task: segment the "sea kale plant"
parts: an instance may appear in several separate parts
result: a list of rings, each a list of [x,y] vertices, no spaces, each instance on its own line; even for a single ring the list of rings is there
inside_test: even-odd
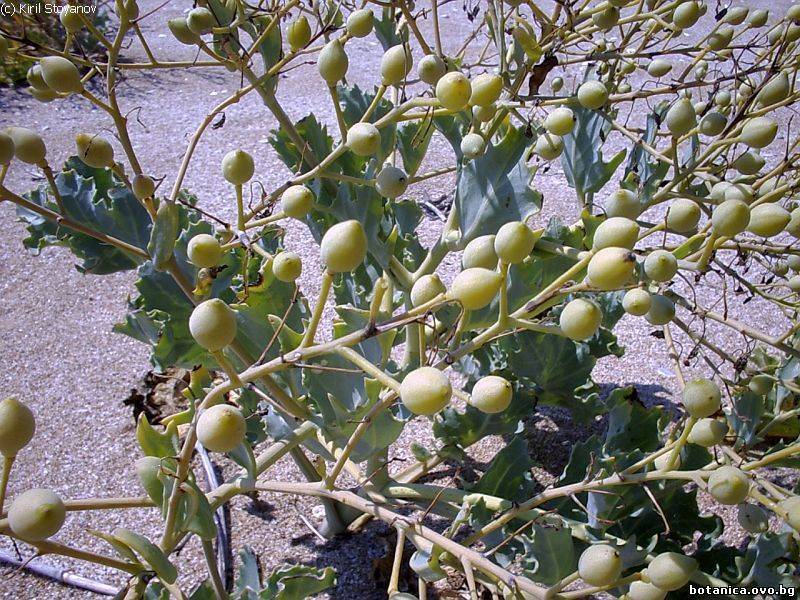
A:
[[[187,369],[186,410],[152,424],[140,417],[135,434],[143,457],[131,462],[144,489],[141,497],[62,498],[47,489],[31,489],[10,499],[0,532],[45,554],[59,554],[112,567],[130,575],[119,598],[300,598],[332,586],[334,572],[301,566],[281,568],[262,580],[250,570],[228,589],[218,564],[216,511],[239,494],[312,495],[325,509],[324,535],[332,537],[379,519],[398,532],[388,597],[425,598],[446,580],[473,598],[581,598],[604,592],[630,600],[684,597],[692,586],[797,586],[800,491],[791,471],[800,461],[800,320],[800,209],[797,204],[800,139],[794,113],[800,52],[800,5],[783,14],[699,0],[497,0],[463,5],[405,0],[355,2],[199,0],[186,16],[163,24],[179,42],[196,49],[195,61],[173,61],[152,51],[139,24],[161,14],[140,12],[135,0],[116,0],[110,38],[78,11],[61,16],[71,39],[65,48],[44,46],[10,32],[0,39],[0,56],[32,59],[30,94],[44,103],[73,97],[108,116],[107,130],[75,132],[76,151],[63,167],[52,164],[41,132],[15,125],[0,133],[0,201],[13,204],[27,229],[26,248],[68,247],[86,275],[136,270],[136,289],[118,331],[149,345],[156,370]],[[185,69],[187,76],[221,67],[235,74],[242,85],[208,112],[186,144],[179,169],[161,185],[147,145],[134,145],[129,131],[148,116],[121,101],[117,84],[135,70]],[[247,95],[258,97],[277,125],[269,139],[286,182],[269,189],[231,130],[221,165],[204,165],[206,176],[224,179],[237,215],[228,223],[183,185],[188,167],[220,116]],[[624,313],[643,319],[654,344],[665,344],[682,394],[675,412],[641,403],[633,387],[602,393],[590,377],[598,358],[623,354],[612,331]],[[605,426],[573,446],[566,467],[545,485],[535,482],[526,433],[538,411],[555,404],[577,422],[605,417]],[[90,552],[58,541],[59,530],[71,511],[122,510],[147,506],[164,520],[157,540],[127,529],[92,532],[109,543],[107,553]],[[318,114],[290,119],[275,94],[294,68],[310,61],[328,89],[335,119],[326,127]],[[0,403],[1,505],[14,460],[34,436],[35,417],[25,404],[11,397]],[[540,176],[560,163],[579,218],[552,217],[544,228],[532,225],[543,208]],[[357,38],[373,38],[384,50],[370,90],[348,84]],[[476,477],[436,477],[437,467],[464,462],[472,446],[490,436],[501,442],[494,457]],[[283,244],[289,220],[301,221],[318,243],[322,272],[309,274],[299,254]],[[199,447],[240,474],[207,491],[192,459]],[[203,548],[209,572],[202,583],[183,576],[177,548],[192,537]],[[433,206],[444,222],[440,237],[426,247],[419,239],[429,189],[452,200]],[[726,544],[720,511],[700,509],[698,497],[732,508],[746,539]],[[28,192],[8,188],[6,173],[27,164],[41,170],[44,184]],[[400,434],[413,419],[431,425],[433,443],[399,444]],[[292,457],[306,481],[279,481],[272,468],[284,456]],[[425,160],[436,136],[453,148],[450,164]],[[753,320],[731,317],[734,308],[766,317],[779,331],[763,332]],[[106,52],[100,61],[86,57],[79,40],[93,35]],[[296,283],[302,272],[319,280],[319,294],[306,299]],[[403,564],[417,573],[419,589],[399,590]],[[142,44],[146,61],[124,60],[128,44]],[[444,22],[461,41],[443,49]],[[455,275],[442,267],[453,253],[461,263]],[[733,331],[717,342],[706,328]],[[397,452],[416,461],[399,470]],[[686,367],[709,375],[694,380]]]

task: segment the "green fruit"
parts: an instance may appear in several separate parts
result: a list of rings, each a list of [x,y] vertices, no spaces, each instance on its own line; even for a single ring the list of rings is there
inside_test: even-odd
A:
[[[408,178],[405,172],[401,169],[392,165],[386,164],[376,176],[375,186],[379,194],[384,197],[393,199],[399,197],[405,192],[408,185]]]
[[[674,302],[665,296],[658,294],[651,294],[651,306],[644,318],[652,325],[661,326],[667,324],[675,317],[675,307]]]
[[[99,136],[82,133],[76,136],[76,144],[79,158],[86,164],[94,168],[111,168],[114,164],[114,150],[110,143],[105,139]]]
[[[787,226],[791,219],[791,215],[786,209],[779,205],[775,204],[762,204],[753,208],[750,213],[750,219],[747,230],[756,235],[763,237],[769,237],[777,235]]]
[[[778,124],[771,119],[764,117],[756,117],[746,121],[740,134],[740,138],[742,142],[753,148],[763,148],[769,145],[775,139],[778,129]]]
[[[219,265],[222,259],[223,251],[219,241],[212,235],[203,233],[193,236],[188,244],[187,252],[189,260],[192,264],[199,268],[210,268]]]
[[[294,252],[284,251],[275,256],[272,263],[272,272],[277,279],[284,282],[293,282],[300,277],[302,270],[302,262],[300,256]]]
[[[133,193],[137,199],[142,200],[149,198],[152,198],[155,192],[155,183],[151,177],[141,174],[134,177],[131,184]]]
[[[15,158],[27,164],[40,165],[45,164],[46,148],[43,139],[34,131],[26,128],[18,127],[9,127],[4,132],[13,140]]]
[[[367,251],[367,238],[362,224],[355,220],[348,220],[334,225],[327,230],[322,239],[320,246],[320,254],[323,262],[330,273],[338,273],[352,271],[364,261]]]
[[[499,260],[494,246],[495,240],[495,235],[485,235],[476,238],[469,242],[464,249],[462,257],[462,267],[465,269],[476,268],[480,268],[492,270],[496,269],[498,261]]]
[[[346,29],[353,37],[362,38],[367,36],[372,32],[374,25],[374,15],[372,10],[366,8],[354,11],[349,15],[346,24]]]
[[[788,21],[792,21],[796,22],[800,21],[800,4],[795,4],[790,6],[786,14],[786,18]]]
[[[231,343],[235,339],[237,331],[236,313],[222,299],[214,298],[205,301],[196,306],[189,319],[189,327],[191,335],[198,344],[205,349],[212,352],[220,351]]]
[[[428,274],[420,277],[413,285],[410,294],[410,298],[413,306],[416,307],[425,304],[440,295],[446,293],[446,288],[437,274]]]
[[[46,92],[51,90],[43,79],[42,72],[40,65],[36,64],[29,68],[26,74],[26,79],[29,85],[34,89]]]
[[[665,117],[666,125],[673,137],[679,137],[685,135],[697,125],[696,114],[692,102],[687,98],[681,98],[674,103],[669,109]]]
[[[524,223],[520,221],[514,221],[505,224],[499,229],[495,237],[494,244],[494,250],[500,260],[507,264],[515,264],[521,262],[530,255],[536,242],[536,237],[532,230]]]
[[[83,85],[80,74],[76,66],[68,59],[58,56],[49,56],[41,59],[39,64],[41,69],[42,77],[49,88],[54,91],[61,93],[77,93],[83,91]]]
[[[445,74],[437,81],[435,93],[443,108],[453,111],[460,111],[466,107],[472,94],[472,88],[469,80],[462,72],[451,72]]]
[[[245,418],[240,410],[227,404],[219,404],[209,408],[203,412],[198,420],[196,429],[198,441],[210,451],[224,453],[232,451],[244,441],[247,428]]]
[[[628,600],[665,600],[667,592],[650,583],[642,581],[635,581],[630,584],[627,596]]]
[[[298,18],[290,23],[287,28],[287,38],[292,52],[296,52],[305,47],[309,42],[312,36],[312,31],[308,20],[305,15],[300,15]]]
[[[595,25],[600,29],[606,31],[612,28],[619,22],[620,12],[617,7],[606,5],[604,8],[592,14],[592,19]]]
[[[610,217],[624,217],[628,219],[635,219],[640,215],[641,209],[641,204],[636,193],[630,190],[620,188],[610,197],[606,204],[606,214]]]
[[[732,97],[730,92],[726,90],[722,90],[715,95],[714,100],[716,105],[724,108],[730,105],[732,100]]]
[[[254,162],[252,156],[241,149],[237,149],[226,154],[222,161],[222,170],[224,178],[230,183],[236,185],[242,185],[248,182],[254,176]]]
[[[800,275],[795,275],[787,280],[787,285],[791,291],[796,293],[800,291]]]
[[[792,270],[796,272],[800,271],[800,255],[793,254],[786,257],[786,261],[788,265]]]
[[[461,151],[465,158],[470,159],[476,158],[484,153],[486,145],[484,139],[480,134],[474,133],[467,133],[462,139],[460,146]]]
[[[780,261],[776,261],[772,269],[773,273],[781,277],[785,276],[789,270],[789,266],[787,262],[782,260],[778,260]]]
[[[502,282],[502,276],[495,271],[476,267],[466,269],[459,273],[455,278],[448,293],[450,298],[461,303],[465,310],[478,310],[490,304],[497,294]]]
[[[787,524],[789,525],[797,531],[800,532],[800,496],[795,496],[784,499],[777,505],[786,513],[784,518]]]
[[[600,224],[595,231],[593,238],[592,249],[599,250],[603,248],[616,247],[632,249],[638,240],[639,232],[639,227],[637,223],[630,219],[622,217],[609,217]]]
[[[647,572],[651,583],[662,590],[671,591],[675,591],[687,585],[691,577],[698,568],[698,564],[696,560],[683,554],[672,552],[667,552],[657,555],[647,567]]]
[[[607,247],[596,252],[590,260],[587,272],[587,279],[592,286],[598,289],[607,291],[620,288],[630,280],[636,263],[636,257],[629,249],[617,247]]]
[[[10,163],[14,156],[14,143],[12,139],[8,134],[0,132],[0,165],[6,165]]]
[[[725,49],[730,43],[734,34],[734,29],[730,25],[726,24],[721,26],[715,31],[710,34],[706,40],[706,43],[711,50],[718,51]]]
[[[372,123],[359,122],[351,126],[348,131],[346,138],[346,144],[349,149],[357,155],[362,156],[370,156],[375,154],[379,148],[381,140],[380,131]]]
[[[490,375],[483,377],[476,382],[472,390],[469,403],[483,413],[492,414],[504,411],[511,404],[513,393],[513,388],[510,382],[502,377]]]
[[[400,386],[400,398],[404,406],[413,413],[419,415],[432,415],[443,409],[448,403],[452,394],[451,384],[447,376],[436,368],[425,366],[417,369],[406,375]]]
[[[497,109],[495,105],[491,105],[486,107],[476,106],[473,109],[473,117],[477,122],[481,123],[485,123],[491,121],[494,117],[496,113]],[[478,135],[476,134],[467,134],[470,135]]]
[[[788,75],[786,71],[782,71],[776,75],[767,83],[763,87],[756,98],[757,102],[763,106],[768,106],[782,101],[787,98],[791,91],[791,84]]]
[[[663,282],[671,280],[677,272],[678,267],[677,260],[673,254],[665,250],[655,250],[648,255],[644,262],[644,269],[645,273],[652,281]]]
[[[430,54],[425,56],[419,61],[417,69],[418,75],[422,81],[430,85],[436,85],[441,78],[446,74],[447,68],[443,60],[437,55]]]
[[[575,118],[572,110],[565,107],[559,107],[548,114],[544,121],[543,126],[549,133],[560,136],[563,136],[571,133],[575,125]]]
[[[700,16],[700,5],[694,0],[679,5],[674,11],[672,21],[674,25],[681,29],[687,29],[691,27],[696,23]]]
[[[753,504],[743,503],[738,506],[737,520],[742,529],[750,533],[755,535],[766,532],[769,528],[769,515],[762,507]]]
[[[792,210],[790,214],[790,219],[789,223],[785,226],[786,231],[796,238],[800,238],[800,207],[799,207]]]
[[[585,108],[593,110],[598,109],[604,105],[608,98],[608,91],[605,85],[599,81],[591,80],[583,83],[579,88],[577,94],[578,102]]]
[[[208,8],[202,7],[197,7],[191,10],[190,10],[187,16],[187,25],[190,31],[198,35],[204,35],[210,33],[213,27],[216,27],[218,24],[213,14]]]
[[[728,429],[727,425],[722,421],[712,418],[701,418],[695,423],[690,432],[688,438],[689,442],[703,447],[708,448],[718,445],[723,441]]]
[[[747,203],[751,202],[754,196],[754,192],[752,186],[742,183],[733,183],[726,186],[723,193],[724,200],[736,200]]]
[[[617,581],[620,577],[623,566],[622,559],[616,548],[606,544],[594,544],[585,549],[578,560],[578,572],[582,580],[591,586],[607,586]]]
[[[304,185],[294,185],[286,189],[281,196],[281,210],[286,216],[297,219],[302,219],[310,211],[314,204],[314,196],[312,191]]]
[[[407,45],[399,44],[388,49],[384,54],[381,61],[380,68],[382,84],[386,86],[394,85],[398,85],[405,80],[413,65],[413,61],[410,48]]]
[[[738,468],[730,466],[721,466],[712,472],[708,479],[708,485],[707,489],[711,496],[721,504],[730,505],[738,504],[742,502],[747,498],[751,483],[747,475]]]
[[[765,166],[766,160],[758,153],[752,150],[742,154],[734,160],[731,166],[742,175],[755,175]]]
[[[650,308],[651,304],[651,296],[646,290],[639,288],[634,288],[627,291],[622,301],[623,309],[629,314],[636,316],[642,316],[646,315]]]
[[[747,204],[739,200],[731,199],[725,201],[714,209],[711,219],[714,231],[718,236],[733,237],[745,230],[750,222],[750,210]]]
[[[731,6],[725,14],[723,21],[732,25],[737,26],[744,22],[749,12],[748,7],[738,6]]]
[[[39,90],[35,88],[31,87],[28,89],[28,93],[36,100],[43,103],[47,103],[51,102],[60,97],[58,93],[48,89],[46,90]]]
[[[548,133],[544,133],[537,138],[535,146],[535,153],[545,160],[552,160],[559,157],[562,153],[564,147],[562,137]]]
[[[583,341],[593,337],[600,327],[602,319],[602,311],[597,303],[587,299],[579,298],[571,301],[565,306],[560,315],[559,320],[559,325],[563,333],[569,338],[576,341]]]
[[[672,231],[683,233],[694,230],[699,222],[701,215],[701,211],[698,205],[694,201],[683,198],[679,198],[672,201],[669,206],[666,218],[667,228]]]
[[[83,27],[83,22],[74,7],[69,5],[65,5],[64,9],[60,12],[59,17],[61,24],[68,33],[75,34],[79,32]]]
[[[0,454],[8,458],[15,457],[32,439],[36,428],[35,419],[31,410],[24,404],[12,397],[0,402]]]
[[[682,460],[679,454],[676,460],[674,465],[670,465],[671,461],[671,453],[666,453],[668,454],[663,454],[655,459],[653,466],[656,471],[663,471],[680,470]]]
[[[15,536],[27,542],[33,542],[42,541],[52,536],[60,530],[66,520],[66,509],[60,497],[50,490],[44,489],[31,489],[17,496],[8,510],[8,524]]]
[[[751,14],[748,20],[748,22],[752,28],[758,28],[762,27],[767,23],[769,16],[769,12],[764,9],[755,9]]]
[[[683,391],[682,400],[684,407],[691,417],[698,419],[709,417],[718,411],[721,405],[721,393],[719,387],[711,380],[705,378],[701,378],[686,383]]]
[[[648,64],[647,69],[648,74],[654,77],[658,78],[663,76],[669,73],[673,69],[672,63],[666,60],[662,59],[654,59]]]
[[[563,88],[564,82],[563,77],[554,77],[551,82],[551,90],[555,93],[559,92]]]
[[[185,18],[176,18],[168,21],[167,25],[176,40],[185,45],[197,45],[200,41],[200,37],[189,29],[187,21]]]
[[[343,79],[347,72],[349,65],[349,59],[339,39],[334,39],[326,44],[320,52],[318,58],[317,65],[319,73],[329,86],[333,86]]]
[[[494,74],[484,73],[475,77],[471,82],[471,95],[469,101],[471,105],[484,107],[492,105],[498,100],[502,92],[503,86],[503,81],[501,76]]]

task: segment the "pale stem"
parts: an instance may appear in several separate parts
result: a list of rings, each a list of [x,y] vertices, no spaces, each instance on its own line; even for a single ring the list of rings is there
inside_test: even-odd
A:
[[[316,332],[329,296],[333,281],[333,274],[326,269],[322,274],[321,288],[313,312],[300,346],[300,350],[306,348],[312,345],[316,336]]]
[[[0,515],[4,515],[3,509],[11,470],[16,456],[3,456],[2,472],[0,472]]]

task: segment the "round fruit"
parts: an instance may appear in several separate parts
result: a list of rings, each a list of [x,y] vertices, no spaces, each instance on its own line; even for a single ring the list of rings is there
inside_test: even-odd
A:
[[[647,69],[648,74],[654,77],[658,78],[663,76],[669,73],[672,69],[672,63],[666,60],[662,59],[654,59],[648,64]]]
[[[521,262],[530,255],[536,242],[536,237],[531,229],[524,223],[520,221],[514,221],[505,224],[499,229],[495,237],[494,244],[494,249],[496,254],[503,263],[510,264],[515,264]]]
[[[796,238],[800,238],[800,207],[799,207],[792,210],[790,214],[790,220],[786,227],[786,231]]]
[[[494,117],[496,113],[497,109],[496,105],[490,105],[486,107],[477,106],[473,107],[473,118],[477,121],[481,123],[485,123],[491,121]],[[467,135],[473,135],[472,133]]]
[[[80,74],[76,66],[68,59],[58,56],[48,56],[40,60],[40,65],[42,76],[48,87],[54,91],[62,93],[76,93],[82,91],[83,87]]]
[[[763,27],[767,23],[769,16],[769,12],[764,9],[755,9],[751,14],[748,20],[749,25],[754,28],[758,28]]]
[[[630,219],[622,217],[609,217],[599,225],[594,233],[592,247],[595,251],[603,248],[616,247],[632,249],[638,240],[639,232],[639,227],[637,223]]]
[[[65,522],[66,516],[66,509],[60,497],[50,490],[44,489],[31,489],[19,495],[13,502],[8,511],[8,524],[16,537],[29,542],[35,542],[45,540],[59,531]]]
[[[635,192],[622,188],[620,188],[611,196],[606,204],[606,214],[610,217],[624,217],[628,219],[635,219],[640,215],[641,207],[638,197]]]
[[[40,65],[36,64],[29,68],[26,74],[26,79],[31,88],[41,91],[47,92],[48,91],[52,91],[45,82],[42,75],[42,71]]]
[[[348,33],[354,37],[361,38],[368,36],[372,32],[374,24],[374,15],[371,9],[361,9],[352,12],[347,19],[346,26]]]
[[[443,60],[438,55],[430,54],[423,57],[418,63],[417,72],[422,81],[430,85],[436,85],[441,78],[446,74],[447,68]]]
[[[721,393],[719,387],[711,380],[704,378],[700,378],[687,383],[683,391],[682,402],[689,415],[696,419],[708,417],[717,412],[721,405]]]
[[[35,88],[31,87],[27,90],[33,98],[40,102],[44,103],[48,103],[60,97],[58,93],[53,91],[49,89],[45,90],[39,90]]]
[[[666,220],[667,228],[672,231],[682,233],[690,231],[696,228],[701,216],[701,211],[698,205],[694,201],[683,198],[679,198],[672,201],[668,209]]]
[[[787,98],[791,90],[791,86],[788,75],[786,71],[782,71],[772,78],[762,89],[759,93],[756,99],[762,106],[768,106],[782,101]]]
[[[254,162],[252,156],[241,149],[237,149],[226,154],[222,161],[222,169],[224,178],[230,183],[236,185],[242,185],[248,182],[254,176]]]
[[[450,72],[442,76],[438,81],[436,85],[436,97],[444,108],[453,111],[460,111],[466,107],[472,94],[472,88],[469,80],[462,72]]]
[[[650,583],[642,581],[635,581],[630,584],[627,596],[628,600],[665,600],[667,592]]]
[[[749,151],[744,153],[735,159],[732,164],[732,167],[742,175],[753,175],[759,172],[764,166],[766,164],[766,160],[758,153],[754,151]]]
[[[608,98],[608,91],[604,84],[599,81],[592,80],[582,83],[577,92],[578,102],[585,108],[594,110],[603,106],[606,102]]]
[[[721,466],[711,473],[708,480],[708,491],[714,499],[722,504],[729,505],[734,505],[742,502],[747,498],[750,487],[750,480],[746,474],[738,468],[730,466]]]
[[[627,291],[622,301],[623,309],[629,314],[636,316],[645,316],[650,309],[651,305],[651,296],[646,290],[639,288],[634,288]]]
[[[671,457],[671,453],[666,453],[656,458],[653,464],[655,470],[660,471],[679,470],[682,462],[680,455],[678,455],[674,464],[670,467]]]
[[[381,61],[380,68],[382,84],[386,86],[394,85],[398,85],[405,80],[413,65],[413,61],[410,49],[407,45],[399,44],[389,48],[384,54]]]
[[[199,345],[209,351],[214,352],[221,350],[230,344],[235,338],[237,331],[236,313],[221,299],[215,298],[204,301],[196,306],[189,319],[189,327],[191,335]]]
[[[674,10],[672,23],[681,29],[687,29],[691,27],[696,23],[700,16],[700,7],[697,1],[691,0],[680,5]]]
[[[75,9],[69,5],[65,5],[64,9],[60,12],[59,17],[61,24],[68,33],[73,35],[79,32],[83,27],[83,22]]]
[[[143,200],[148,198],[152,198],[155,192],[155,183],[151,177],[143,174],[139,174],[134,177],[131,185],[134,196],[139,200]]]
[[[499,260],[494,246],[495,242],[495,235],[485,235],[476,238],[469,242],[464,249],[462,257],[462,268],[468,269],[477,267],[492,270],[496,269],[498,261]]]
[[[0,165],[6,165],[10,163],[14,156],[14,143],[12,139],[8,134],[0,132]]]
[[[563,77],[554,77],[551,83],[551,90],[555,93],[559,92],[563,88],[564,82]]]
[[[740,140],[752,148],[763,148],[769,145],[775,139],[778,129],[778,124],[771,119],[764,117],[755,117],[745,122],[740,135]]]
[[[681,98],[674,103],[667,112],[665,119],[668,128],[673,137],[679,137],[684,135],[693,129],[697,124],[694,107],[690,99],[686,98]]]
[[[501,275],[495,271],[476,267],[466,269],[459,273],[455,278],[450,288],[449,297],[461,303],[465,310],[478,310],[490,304],[498,292],[502,281]]]
[[[193,237],[189,242],[187,250],[188,257],[190,262],[199,268],[210,268],[219,265],[222,259],[223,251],[219,241],[212,235],[201,233]]]
[[[309,22],[305,15],[300,15],[298,18],[290,23],[287,28],[287,38],[292,52],[296,52],[306,46],[309,42],[311,38],[312,32]]]
[[[548,133],[544,133],[537,138],[535,145],[535,153],[546,160],[552,160],[559,157],[562,153],[564,148],[562,137]]]
[[[703,135],[710,136],[715,136],[720,134],[725,128],[727,124],[727,119],[723,114],[717,111],[710,111],[700,120],[700,131]]]
[[[800,496],[794,496],[782,500],[778,505],[786,514],[784,518],[787,524],[788,524],[797,531],[800,532]]]
[[[86,165],[96,168],[111,168],[114,164],[114,150],[110,143],[102,137],[83,133],[76,136],[76,144],[78,152],[78,156]]]
[[[592,13],[592,17],[593,23],[600,29],[605,31],[610,29],[618,23],[620,15],[620,10],[616,7],[607,5],[597,12]]]
[[[800,275],[796,275],[788,279],[787,284],[791,291],[796,292],[800,292]]]
[[[673,254],[665,250],[655,250],[648,255],[644,262],[644,270],[646,275],[654,281],[663,282],[671,280],[677,272],[678,264],[676,259]]]
[[[725,201],[714,209],[711,219],[714,231],[718,236],[733,237],[746,229],[750,221],[750,210],[747,204],[739,200],[731,199]]]
[[[737,520],[740,526],[746,531],[752,534],[759,534],[765,532],[769,529],[769,515],[763,508],[757,505],[747,503],[743,503],[738,506]]]
[[[747,227],[748,231],[762,237],[770,237],[779,234],[791,220],[791,215],[786,209],[779,205],[775,204],[761,204],[752,209],[750,215],[750,221]]]
[[[194,45],[198,44],[200,40],[199,36],[190,30],[187,23],[187,19],[178,17],[178,18],[170,19],[167,23],[168,27],[175,38],[181,43],[187,45]]]
[[[698,568],[698,564],[696,560],[683,554],[672,552],[666,552],[657,555],[647,567],[647,572],[651,583],[662,590],[671,591],[677,590],[685,586]]]
[[[400,168],[387,164],[381,170],[377,175],[375,185],[379,194],[384,197],[393,199],[398,197],[404,193],[408,185],[408,178],[405,172]]]
[[[35,419],[31,410],[24,404],[20,402],[15,398],[8,398],[0,402],[0,454],[8,458],[13,457],[31,441],[35,432]]]
[[[294,252],[284,251],[275,256],[272,263],[272,272],[278,280],[285,282],[292,282],[300,277],[302,270],[302,262],[300,256]]]
[[[576,341],[583,341],[592,337],[599,330],[602,319],[602,311],[597,303],[587,299],[579,298],[571,301],[565,306],[560,315],[559,320],[559,325],[563,333],[569,338]]]
[[[709,197],[713,200],[719,203],[723,202],[725,199],[725,191],[733,185],[726,181],[720,181],[713,185],[710,191]]]
[[[688,438],[688,442],[707,448],[715,446],[721,443],[727,433],[728,428],[726,424],[719,420],[711,418],[701,418],[695,423],[690,432]]]
[[[769,375],[761,374],[757,374],[752,377],[748,383],[748,388],[755,394],[763,396],[767,395],[772,389],[774,381]]]
[[[311,209],[314,203],[314,196],[311,190],[305,186],[301,185],[294,185],[286,189],[281,196],[281,209],[286,216],[301,220]]]
[[[405,376],[400,387],[400,398],[404,406],[413,413],[419,415],[432,415],[443,409],[448,403],[452,394],[451,384],[447,376],[436,368],[426,366],[416,369]]]
[[[620,288],[630,280],[636,263],[636,257],[629,249],[617,247],[607,247],[596,252],[589,262],[587,273],[587,279],[592,286],[601,290],[611,290]]]
[[[190,10],[187,16],[187,26],[192,32],[198,35],[204,35],[210,33],[213,27],[217,27],[217,22],[213,14],[208,8],[202,7],[197,7],[191,10]]]
[[[462,139],[460,146],[461,151],[465,158],[472,159],[482,155],[485,151],[485,147],[486,145],[484,139],[480,134],[474,133],[467,133]]]
[[[481,106],[485,107],[494,104],[499,98],[502,92],[503,84],[503,80],[499,75],[488,73],[484,73],[475,77],[471,82],[471,95],[468,103],[474,106]]]
[[[582,580],[591,586],[605,586],[610,585],[619,579],[623,566],[620,554],[614,547],[606,544],[597,544],[589,546],[581,555],[578,564],[578,572]]]
[[[735,26],[740,24],[744,21],[748,14],[750,10],[746,7],[740,6],[733,6],[729,8],[724,17],[724,22],[728,23]]]
[[[470,404],[485,413],[490,414],[498,413],[503,411],[510,405],[513,394],[513,389],[511,383],[502,377],[490,375],[482,378],[477,381],[474,386],[470,398]]]
[[[445,293],[446,289],[440,278],[437,274],[427,274],[417,279],[412,287],[410,294],[412,305],[416,307],[425,304],[441,294]]]
[[[572,132],[575,124],[575,118],[572,110],[565,107],[559,107],[552,111],[544,120],[543,125],[548,132],[555,135],[562,136],[566,135]]]
[[[334,225],[327,230],[322,239],[320,246],[320,254],[323,262],[330,273],[348,272],[353,270],[364,261],[367,251],[367,238],[362,224],[355,220],[349,220]]]
[[[730,43],[734,34],[734,28],[726,24],[721,26],[715,31],[710,34],[706,40],[707,45],[711,50],[718,51],[722,50],[729,46]]]
[[[329,86],[333,86],[345,76],[347,72],[349,64],[349,59],[339,39],[334,39],[326,44],[320,52],[317,63],[319,73]]]
[[[346,144],[349,149],[357,155],[362,156],[370,156],[376,153],[379,147],[381,139],[380,132],[372,123],[359,122],[351,126],[347,133],[346,140]]]
[[[733,183],[725,187],[723,194],[725,200],[737,200],[747,203],[753,200],[754,194],[752,186],[741,183]]]
[[[240,410],[230,405],[224,404],[218,404],[207,409],[200,416],[197,423],[197,437],[200,443],[210,451],[223,453],[232,451],[244,441],[247,428],[245,418]]]
[[[651,324],[658,326],[664,325],[670,322],[675,316],[675,307],[674,302],[665,296],[658,294],[653,294],[651,297],[651,304],[650,308],[644,318]]]
[[[786,257],[786,261],[788,265],[792,270],[796,272],[800,272],[800,255],[793,254]]]
[[[786,276],[789,271],[789,266],[787,262],[782,260],[777,260],[772,269],[775,274],[781,277]]]
[[[14,147],[14,154],[17,159],[25,163],[36,165],[41,165],[45,163],[46,149],[43,139],[34,131],[26,128],[18,127],[9,127],[4,132],[12,139]]]

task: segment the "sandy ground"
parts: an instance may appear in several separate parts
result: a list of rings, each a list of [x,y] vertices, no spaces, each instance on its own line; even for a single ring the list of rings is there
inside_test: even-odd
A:
[[[64,249],[50,249],[37,258],[22,251],[23,227],[15,222],[12,206],[0,205],[0,217],[9,224],[0,240],[0,375],[4,395],[14,394],[35,408],[39,431],[31,447],[19,457],[10,486],[10,497],[29,487],[48,486],[70,499],[98,495],[140,495],[131,464],[140,455],[134,441],[132,415],[121,402],[149,369],[147,348],[110,330],[124,316],[126,296],[133,290],[134,274],[128,273],[99,278],[81,276],[73,267],[73,257]],[[331,597],[384,598],[371,577],[374,561],[387,553],[386,528],[373,524],[362,535],[321,543],[299,517],[315,511],[312,503],[271,496],[256,505],[246,498],[233,502],[234,549],[248,543],[258,552],[266,570],[287,560],[338,568],[339,582]],[[140,108],[145,127],[131,124],[133,143],[145,159],[145,168],[170,186],[188,138],[209,110],[240,85],[238,79],[221,70],[138,73],[124,80],[118,90],[125,108]],[[241,146],[255,156],[258,176],[267,189],[279,185],[288,176],[266,140],[275,123],[256,98],[248,98],[227,111],[225,127],[207,132],[184,184],[198,195],[205,210],[231,216],[234,204],[219,172],[220,159],[230,149]],[[625,317],[619,329],[620,344],[627,348],[626,357],[603,359],[594,373],[598,383],[611,385],[634,383],[648,401],[670,405],[678,386],[663,344],[656,343],[644,321]],[[52,164],[57,164],[72,151],[72,139],[78,131],[109,132],[104,115],[74,98],[44,106],[33,103],[20,91],[0,90],[0,126],[21,124],[43,132]],[[331,106],[313,65],[306,65],[282,78],[278,97],[294,120],[310,112],[335,127]],[[148,511],[131,510],[91,514],[72,514],[59,538],[94,550],[109,551],[86,530],[130,526],[147,535],[158,532],[158,523]],[[531,432],[535,457],[549,471],[556,474],[574,441],[588,434],[586,430],[569,426],[558,414],[542,417]],[[87,598],[93,596],[0,566],[0,598]],[[558,213],[568,222],[577,215],[577,205],[558,165],[537,177],[534,184],[545,195],[545,208],[538,222]],[[183,14],[182,3],[170,3],[142,24],[157,56],[191,60],[193,51],[174,42],[165,26],[166,19]],[[370,88],[378,72],[379,44],[375,39],[349,46],[352,82]],[[289,226],[289,246],[296,244],[304,258],[303,290],[313,298],[318,286],[319,263],[307,232],[292,222]],[[733,314],[743,314],[770,333],[785,326],[768,311],[750,304],[746,313],[733,305]],[[47,563],[66,565],[80,573],[120,584],[119,576],[105,570],[48,556]],[[447,45],[455,48],[457,27],[464,19],[454,2],[443,10]],[[9,175],[12,189],[25,190],[38,175],[16,164]],[[401,458],[408,441],[429,435],[424,422],[408,427],[399,445]],[[452,160],[445,142],[437,139],[431,153],[431,164],[448,164]],[[192,542],[182,552],[193,574],[201,565],[200,549]],[[742,339],[714,330],[708,333],[739,352],[747,351]],[[275,479],[293,479],[299,476],[286,460],[276,468]],[[430,220],[419,233],[425,243],[432,241],[441,225]],[[415,193],[437,196],[450,189],[430,186]],[[143,56],[135,42],[124,54],[131,61]],[[140,1],[142,14],[161,4],[155,0]],[[688,373],[702,373],[704,365],[695,359]],[[781,15],[788,3],[783,0],[770,4]],[[705,288],[702,297],[714,299],[719,291]],[[554,437],[554,423],[567,429]],[[479,462],[489,457],[479,449],[475,457]],[[10,542],[4,537],[0,549],[10,550]],[[455,257],[443,266],[452,271]]]

